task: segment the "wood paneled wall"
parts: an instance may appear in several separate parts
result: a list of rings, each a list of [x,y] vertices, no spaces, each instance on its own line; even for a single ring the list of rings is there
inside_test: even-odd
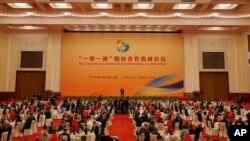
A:
[[[200,91],[202,92],[202,96],[203,100],[218,100],[216,101],[222,100],[226,100],[228,99],[229,91],[229,85],[228,76],[228,72],[200,72]]]
[[[45,90],[45,71],[17,71],[16,84],[16,99],[24,99],[29,98],[33,96],[33,94],[36,94],[41,92]]]

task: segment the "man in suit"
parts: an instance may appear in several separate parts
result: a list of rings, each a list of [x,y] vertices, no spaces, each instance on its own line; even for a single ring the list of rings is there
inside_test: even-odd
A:
[[[11,135],[12,128],[9,123],[10,122],[6,122],[6,123],[3,129],[3,132],[8,132],[7,141],[11,140],[10,139],[10,135]]]
[[[202,126],[201,125],[200,123],[197,128],[195,130],[195,137],[194,141],[198,141],[200,136],[200,134],[203,130]]]
[[[70,141],[70,136],[67,132],[67,129],[65,127],[63,130],[63,134],[62,132],[59,136],[67,136],[67,141]]]
[[[24,124],[22,132],[26,129],[30,129],[31,127],[32,121],[36,119],[34,117],[30,112],[30,115]]]
[[[120,91],[120,95],[123,96],[124,96],[125,91],[124,88],[121,88]]]
[[[91,131],[92,132],[94,132],[96,136],[96,141],[100,140],[99,139],[99,128],[96,122],[97,121],[93,121],[93,125]]]
[[[49,108],[47,108],[45,112],[45,119],[50,119],[51,117],[51,112]]]
[[[182,141],[185,135],[188,134],[189,134],[188,126],[185,124],[182,125],[183,130],[180,131],[180,137],[181,141]]]

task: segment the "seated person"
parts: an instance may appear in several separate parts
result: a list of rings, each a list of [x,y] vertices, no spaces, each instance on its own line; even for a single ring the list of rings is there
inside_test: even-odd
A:
[[[60,139],[60,135],[61,137],[62,138],[64,137],[62,136],[67,136],[67,141],[70,141],[70,136],[67,132],[67,129],[65,127],[63,130],[63,134],[62,132],[59,136],[59,141]]]
[[[238,121],[235,122],[235,125],[245,125],[244,121],[243,123],[241,116]]]

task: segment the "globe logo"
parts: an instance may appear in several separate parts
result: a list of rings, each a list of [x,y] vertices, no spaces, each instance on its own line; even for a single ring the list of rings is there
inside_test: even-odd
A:
[[[116,47],[117,51],[121,52],[119,53],[124,53],[128,51],[129,47],[129,44],[122,41],[123,40],[118,40],[117,43]]]

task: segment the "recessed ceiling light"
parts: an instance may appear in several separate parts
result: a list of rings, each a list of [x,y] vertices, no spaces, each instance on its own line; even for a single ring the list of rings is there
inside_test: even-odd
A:
[[[155,26],[158,28],[163,27],[160,25]]]
[[[109,13],[103,12],[99,13],[103,16],[107,16],[108,14]]]
[[[148,25],[146,27],[148,28],[152,26]]]
[[[198,30],[202,30],[213,31],[221,31],[232,30],[236,30],[239,28],[237,27],[202,27],[198,28]]]
[[[131,26],[129,25],[124,26],[127,27],[127,28]]]
[[[26,3],[7,3],[10,7],[15,8],[25,9],[28,8],[33,8],[30,4]]]
[[[181,13],[175,13],[176,16],[181,16],[183,14]]]
[[[224,10],[229,10],[233,9],[239,5],[237,4],[228,4],[224,3],[226,4],[218,4],[213,7],[213,9]]]
[[[72,8],[71,4],[67,3],[49,3],[50,6],[55,9],[72,9]]]
[[[141,13],[141,12],[137,14],[140,16],[144,16],[145,14],[146,13]]]
[[[63,15],[68,16],[70,15],[70,12],[63,12]]]
[[[119,25],[114,26],[117,27],[117,28],[121,26]]]
[[[142,26],[138,25],[136,27],[138,28]]]
[[[219,13],[211,13],[212,16],[219,16]]]
[[[183,10],[192,9],[197,5],[195,4],[189,4],[185,3],[187,4],[175,4],[173,8],[174,9],[178,9]]]
[[[155,4],[144,3],[140,3],[138,4],[133,4],[133,9],[153,9],[154,5]]]
[[[42,26],[33,26],[27,25],[25,26],[7,26],[8,29],[21,30],[41,30],[48,29],[46,27]]]
[[[30,16],[35,13],[33,12],[24,12],[28,15]]]
[[[112,9],[113,7],[113,5],[109,3],[95,3],[91,4],[92,8],[95,9]]]
[[[107,26],[107,28],[111,26],[107,25],[105,25],[106,28]]]

